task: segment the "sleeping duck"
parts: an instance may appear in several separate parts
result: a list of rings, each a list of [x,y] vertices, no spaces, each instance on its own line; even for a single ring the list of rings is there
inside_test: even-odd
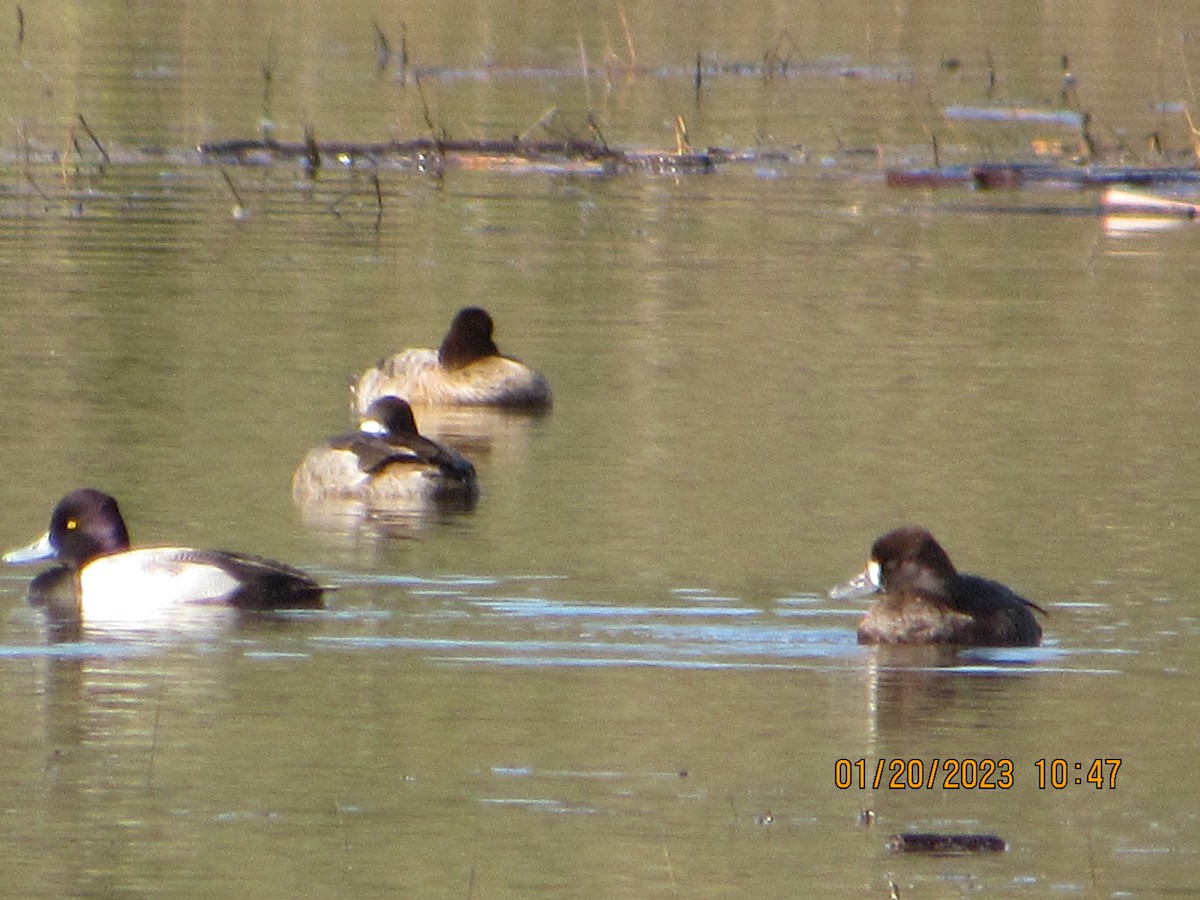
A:
[[[465,307],[456,314],[448,332],[437,350],[427,348],[407,349],[386,358],[357,378],[352,384],[353,406],[358,413],[364,413],[376,399],[386,395],[399,396],[414,405],[487,406],[542,411],[552,405],[551,389],[546,378],[516,359],[501,354],[493,339],[494,324],[490,315],[480,307]]]
[[[292,477],[293,500],[302,505],[331,500],[357,500],[369,507],[393,505],[419,505],[423,502],[442,500],[473,500],[478,492],[475,469],[470,461],[456,451],[421,435],[418,431],[412,409],[406,401],[394,396],[384,396],[372,402],[357,431],[335,436],[309,452]]]

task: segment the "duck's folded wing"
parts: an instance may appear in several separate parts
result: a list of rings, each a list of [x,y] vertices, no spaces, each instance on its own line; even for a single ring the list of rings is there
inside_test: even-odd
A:
[[[1020,595],[1002,583],[978,576],[972,575],[960,574],[955,592],[955,606],[962,611],[978,615],[986,615],[1003,608],[1020,607],[1035,610],[1043,615],[1047,614],[1045,609]]]
[[[353,435],[347,435],[344,441],[331,445],[338,449],[350,450],[357,458],[359,470],[367,474],[376,474],[391,462],[404,462],[413,463],[421,461],[419,456],[406,446],[392,442],[380,437],[359,432]]]
[[[275,560],[258,556],[227,551],[211,551],[189,550],[190,559],[218,568],[237,585],[225,596],[226,601],[237,607],[247,609],[261,609],[316,608],[322,605],[325,588],[303,571]]]
[[[475,476],[474,468],[470,461],[456,451],[421,436],[413,436],[384,438],[365,435],[355,440],[351,448],[358,458],[361,470],[370,474],[376,474],[392,463],[422,463],[437,466],[446,476],[462,480],[473,480]]]

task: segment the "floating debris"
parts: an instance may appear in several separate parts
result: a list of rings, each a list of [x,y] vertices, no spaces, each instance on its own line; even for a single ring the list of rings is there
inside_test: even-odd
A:
[[[204,143],[198,148],[201,155],[224,164],[265,165],[286,161],[299,161],[315,172],[314,162],[324,160],[333,165],[409,165],[419,168],[497,169],[588,174],[617,174],[629,171],[645,171],[655,173],[709,172],[722,163],[788,159],[786,154],[768,151],[690,150],[681,142],[678,152],[617,149],[600,140],[453,139],[419,138],[405,141],[371,142],[318,142],[310,138],[303,142],[283,142],[268,138]]]
[[[949,185],[965,185],[982,189],[1022,187],[1026,185],[1080,187],[1101,187],[1124,184],[1145,186],[1159,184],[1186,183],[1200,184],[1200,171],[1193,167],[1083,166],[1057,165],[1049,163],[978,163],[980,164],[926,168],[890,168],[885,171],[886,184],[893,187],[935,187]]]
[[[1055,109],[1024,107],[979,106],[951,106],[943,109],[943,118],[950,120],[959,120],[1046,125],[1056,125],[1078,129],[1082,127],[1085,121],[1085,114],[1071,109]]]
[[[1200,212],[1200,204],[1110,186],[1101,194],[1101,206],[1107,214],[1153,215],[1194,219]]]
[[[887,842],[887,849],[891,852],[913,852],[937,854],[956,854],[982,852],[1003,852],[1007,850],[1007,843],[998,836],[989,834],[948,834],[926,833],[904,833],[892,835]]]

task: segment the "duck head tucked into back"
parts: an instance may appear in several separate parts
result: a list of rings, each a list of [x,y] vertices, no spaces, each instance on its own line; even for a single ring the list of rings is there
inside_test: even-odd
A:
[[[984,646],[1035,646],[1040,642],[1043,632],[1033,613],[1045,611],[998,582],[976,576],[958,573],[946,552],[926,528],[912,525],[894,529],[875,540],[866,569],[860,575],[830,591],[831,599],[845,600],[877,593],[884,595],[868,612],[858,628],[858,641],[865,644],[892,643],[941,643]]]
[[[419,504],[425,501],[446,500],[470,504],[478,494],[476,472],[471,462],[455,450],[419,434],[411,406],[403,399],[388,395],[375,400],[362,418],[358,431],[335,436],[309,452],[293,475],[292,486],[294,500],[302,505],[330,500],[360,500],[372,507]]]
[[[115,498],[101,491],[84,487],[68,494],[54,507],[48,532],[32,545],[6,554],[3,561],[13,566],[55,559],[63,565],[41,573],[31,584],[29,601],[50,607],[57,615],[72,612],[87,620],[110,620],[133,624],[161,617],[162,611],[178,604],[224,604],[243,609],[319,608],[324,589],[304,572],[272,560],[242,554],[177,547],[131,548],[128,532]]]
[[[456,314],[438,350],[439,362],[447,369],[460,369],[479,359],[490,356],[499,356],[500,352],[493,339],[494,323],[489,313],[479,307],[465,307]]]
[[[400,397],[415,405],[446,406],[483,406],[540,411],[548,410],[553,402],[550,387],[545,377],[518,360],[502,354],[493,339],[494,323],[488,311],[472,306],[458,310],[439,348],[411,348],[394,354],[363,373],[352,384],[352,402],[356,412],[365,413],[375,400],[388,394]]]

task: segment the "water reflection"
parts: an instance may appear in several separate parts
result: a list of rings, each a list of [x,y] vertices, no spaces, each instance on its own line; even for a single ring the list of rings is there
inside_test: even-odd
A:
[[[300,504],[301,521],[308,527],[324,535],[335,538],[349,546],[378,545],[389,540],[416,539],[432,525],[448,523],[474,509],[477,501],[475,497],[451,497],[432,500],[422,500],[406,504],[393,501],[380,505],[352,499],[331,498]]]

